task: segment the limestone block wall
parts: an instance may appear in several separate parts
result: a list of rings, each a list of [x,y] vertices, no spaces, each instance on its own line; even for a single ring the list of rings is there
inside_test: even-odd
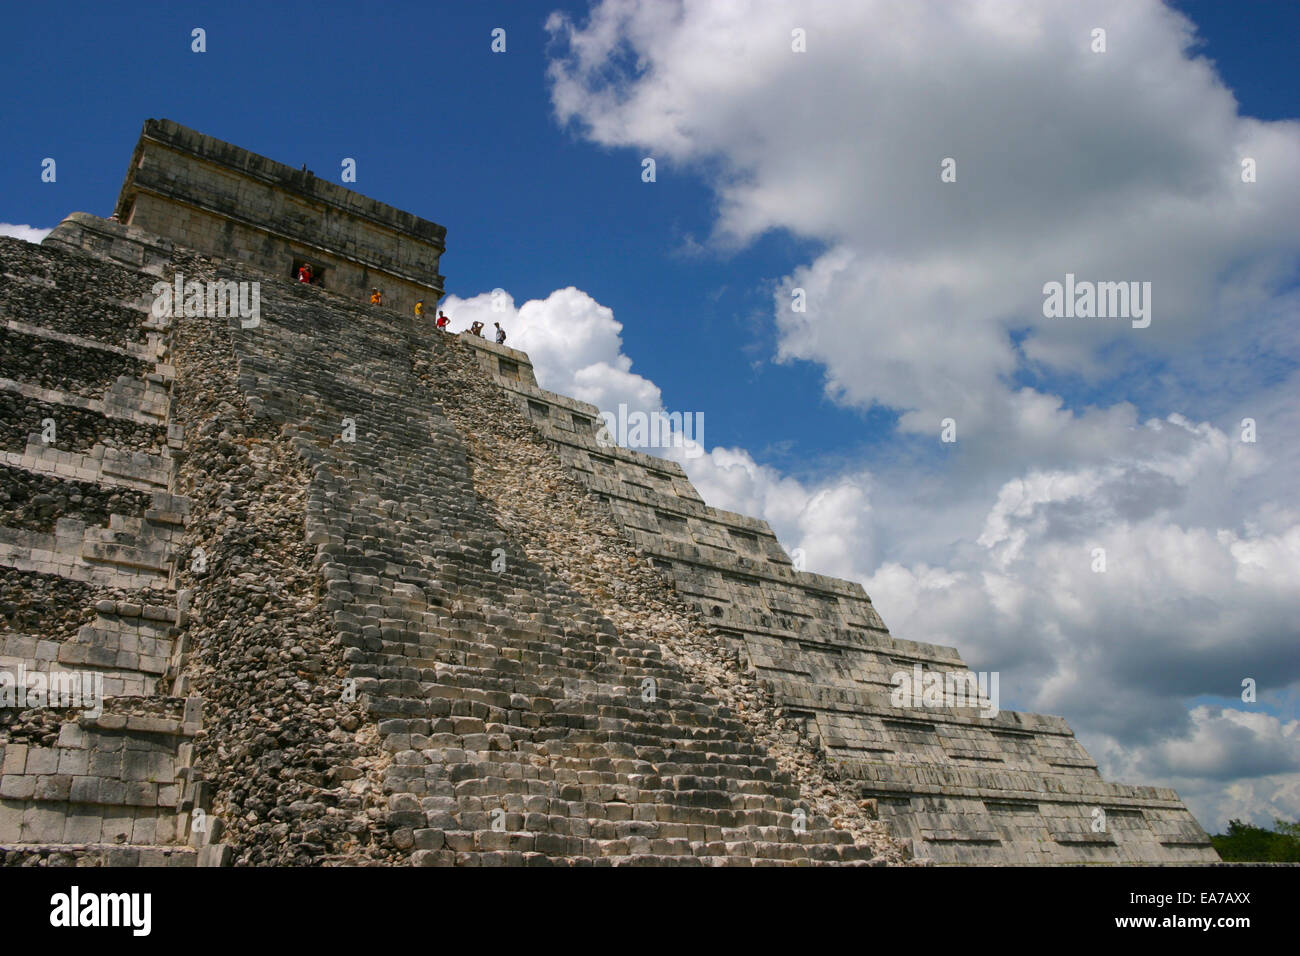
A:
[[[311,261],[324,287],[358,299],[367,298],[372,287],[380,287],[385,296],[385,305],[408,314],[419,298],[432,310],[443,293],[443,279],[437,269],[445,244],[445,228],[361,195],[336,184],[199,133],[168,120],[146,121],[118,201],[117,216],[124,222],[213,256],[233,259],[278,276],[288,276],[295,260]]]
[[[193,865],[195,856],[186,839],[191,815],[184,811],[185,771],[198,721],[186,723],[186,715],[161,706],[155,714],[109,715],[59,723],[56,739],[11,736],[3,746],[3,774],[0,778],[0,847],[7,861],[74,862],[80,865]]]
[[[192,773],[193,739],[200,732],[202,702],[177,686],[185,620],[172,583],[189,500],[171,493],[177,457],[183,453],[184,435],[169,422],[174,372],[168,359],[168,329],[149,314],[149,289],[171,252],[170,245],[118,224],[76,215],[41,248],[9,239],[0,243],[0,332],[5,336],[0,383],[0,404],[5,414],[0,456],[0,682],[58,684],[102,690],[98,708],[87,700],[0,700],[0,862],[6,865],[187,865],[222,862],[219,829],[196,824],[211,797]]]
[[[737,647],[793,715],[801,716],[845,773],[861,781],[861,794],[874,800],[899,837],[911,839],[918,853],[943,862],[1192,862],[1217,860],[1206,835],[1172,790],[1108,783],[1062,718],[1004,711],[987,717],[977,707],[894,707],[889,699],[896,671],[968,672],[956,649],[892,638],[860,585],[794,570],[767,523],[706,506],[677,464],[597,440],[598,409],[538,388],[526,354],[463,333],[462,340],[477,352],[479,366],[510,394],[584,484],[608,502],[628,538],[647,551],[680,590],[711,617],[719,637]]]

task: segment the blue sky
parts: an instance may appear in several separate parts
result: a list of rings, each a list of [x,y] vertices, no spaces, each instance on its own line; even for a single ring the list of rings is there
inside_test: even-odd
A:
[[[794,440],[817,452],[837,451],[843,430],[861,431],[861,416],[823,403],[813,429],[806,409],[792,407],[789,394],[818,395],[821,377],[815,367],[752,365],[771,352],[771,332],[760,324],[769,304],[765,283],[783,276],[811,243],[773,234],[734,254],[688,255],[687,237],[703,238],[710,232],[714,199],[706,185],[688,170],[661,170],[653,192],[643,181],[636,151],[594,148],[555,123],[545,77],[550,39],[543,24],[554,9],[582,14],[584,3],[415,3],[368,6],[327,3],[288,4],[272,29],[257,4],[153,4],[154,13],[125,18],[98,4],[13,9],[4,43],[6,71],[28,92],[5,106],[9,145],[0,157],[4,221],[52,227],[71,209],[109,214],[143,119],[162,116],[336,181],[343,156],[358,160],[357,190],[447,226],[449,247],[442,264],[449,293],[467,296],[502,286],[522,301],[571,283],[615,310],[637,369],[661,385],[675,409],[729,409],[711,420],[716,442],[777,449]],[[40,190],[23,185],[47,155],[58,161],[58,182]],[[490,52],[491,29],[507,29],[507,54]],[[207,30],[207,54],[191,53],[190,29]],[[49,70],[50,50],[78,69]]]
[[[71,209],[109,213],[143,118],[165,117],[323,176],[336,175],[343,156],[358,159],[357,190],[448,226],[447,292],[464,296],[503,286],[519,300],[544,296],[560,285],[573,284],[616,312],[637,371],[661,385],[673,408],[728,411],[710,416],[711,441],[745,446],[760,460],[799,472],[853,450],[881,453],[893,416],[880,409],[870,416],[820,401],[822,371],[807,363],[773,364],[768,286],[808,256],[816,241],[773,232],[740,250],[689,255],[688,241],[709,235],[716,203],[696,170],[668,168],[648,190],[636,150],[594,148],[555,122],[545,72],[554,44],[543,26],[553,10],[582,16],[583,2],[349,4],[319,2],[284,4],[271,25],[260,3],[142,4],[131,18],[91,2],[8,9],[3,63],[21,97],[3,106],[9,146],[0,155],[4,221],[51,227]],[[1268,119],[1300,117],[1300,84],[1294,82],[1294,42],[1300,34],[1300,3],[1178,2],[1201,29],[1203,47],[1250,116]],[[59,182],[29,189],[46,155],[58,160]],[[207,54],[191,53],[190,30],[197,25],[207,30]],[[1089,388],[1063,382],[1071,403],[1096,400]],[[491,29],[507,29],[507,54],[490,52]]]
[[[820,401],[811,415],[807,400],[820,394],[822,375],[814,365],[766,363],[773,349],[767,288],[817,245],[776,232],[739,251],[689,255],[687,238],[702,239],[710,233],[716,199],[694,170],[668,168],[648,190],[636,150],[592,148],[555,122],[545,72],[554,44],[543,25],[553,10],[582,16],[586,3],[418,3],[374,5],[318,2],[286,4],[270,25],[260,3],[142,4],[131,18],[90,2],[10,8],[3,46],[5,68],[23,97],[4,106],[9,145],[0,155],[5,221],[51,227],[72,209],[108,214],[144,117],[166,117],[279,160],[336,177],[344,156],[358,159],[357,190],[446,225],[450,233],[443,265],[449,293],[466,296],[503,286],[519,300],[545,296],[559,285],[573,284],[616,311],[637,370],[661,386],[673,408],[728,410],[711,416],[711,442],[744,445],[761,460],[799,471],[820,456],[844,454],[846,431],[862,454],[878,450],[894,417],[880,409],[871,417]],[[1300,84],[1294,82],[1294,42],[1300,35],[1300,3],[1185,2],[1177,4],[1201,27],[1204,47],[1249,115],[1269,119],[1300,117]],[[57,158],[59,182],[29,189],[45,156]],[[190,30],[198,25],[207,31],[207,54],[191,53]],[[507,54],[490,52],[491,30],[507,30]],[[1087,403],[1097,396],[1066,381],[1069,399]],[[50,69],[52,51],[70,68]]]
[[[355,157],[359,191],[447,226],[448,311],[465,325],[494,287],[513,296],[512,342],[532,353],[545,386],[596,402],[704,412],[708,456],[684,464],[711,504],[767,517],[788,548],[804,548],[811,568],[863,581],[897,636],[956,645],[974,668],[1002,669],[1004,704],[1066,715],[1108,774],[1177,786],[1209,828],[1231,816],[1300,818],[1300,733],[1297,729],[1297,570],[1296,288],[1300,3],[1176,2],[1197,38],[1182,44],[1179,21],[1155,1],[1007,5],[983,20],[959,2],[890,6],[871,3],[640,4],[602,3],[286,4],[141,4],[129,17],[95,4],[12,7],[1,43],[7,84],[0,168],[0,222],[49,228],[74,209],[108,215],[144,118],[165,117],[329,179]],[[1155,279],[1158,315],[1149,330],[1043,322],[1040,283],[1089,268],[1094,279]],[[1264,157],[1253,193],[1219,177],[1248,149]],[[1075,558],[1101,543],[1119,564],[1103,578],[1079,576]],[[1261,701],[1251,709],[1232,701],[1242,674],[1260,678]],[[937,160],[950,152],[959,162],[958,184],[939,193]],[[807,288],[812,306],[805,318],[785,308],[792,286]],[[1245,415],[1260,421],[1260,443],[1244,447],[1235,435]],[[808,54],[791,57],[790,26],[808,27]],[[1153,681],[1152,661],[1177,659],[1176,681]],[[1108,27],[1105,57],[1087,51],[1087,31]],[[958,443],[938,442],[938,420],[953,415]],[[42,158],[57,159],[57,183],[39,182]],[[207,53],[190,52],[192,28],[206,30]],[[643,156],[657,158],[656,182],[641,181]],[[491,30],[506,29],[506,53],[491,52]]]

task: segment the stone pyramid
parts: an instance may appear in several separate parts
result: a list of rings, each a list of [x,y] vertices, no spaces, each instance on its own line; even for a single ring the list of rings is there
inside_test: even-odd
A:
[[[765,522],[707,507],[677,464],[607,442],[595,407],[538,388],[527,354],[468,335],[439,333],[410,306],[440,298],[444,228],[165,120],[145,123],[113,220],[73,213],[39,246],[0,239],[5,444],[0,483],[0,671],[103,688],[103,705],[0,707],[0,858],[7,864],[759,865],[778,864],[1215,862],[1209,839],[1172,790],[1106,783],[1062,719],[969,705],[899,707],[890,699],[896,672],[965,673],[956,649],[893,639],[859,585],[795,569]],[[301,263],[311,262],[317,282],[292,281]],[[185,285],[215,290],[212,310]],[[170,310],[159,308],[160,289],[179,289]]]

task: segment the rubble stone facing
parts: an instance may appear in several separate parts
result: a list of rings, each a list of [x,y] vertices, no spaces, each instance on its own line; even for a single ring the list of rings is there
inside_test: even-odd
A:
[[[0,641],[12,641],[12,635],[39,631],[43,640],[59,641],[74,637],[81,626],[93,619],[96,590],[87,584],[71,581],[63,577],[19,570],[6,566],[0,566]]]
[[[165,437],[156,425],[145,425],[128,420],[107,417],[103,412],[76,406],[61,395],[42,392],[49,400],[34,398],[15,390],[4,389],[0,382],[0,446],[7,452],[6,463],[12,463],[26,455],[42,459],[46,452],[76,453],[79,459],[100,461],[115,454],[140,452],[157,460],[165,446]],[[42,439],[43,421],[53,419],[55,427],[55,440],[47,444]],[[58,456],[51,456],[49,460],[56,461]]]
[[[142,362],[128,355],[104,349],[89,349],[85,346],[90,340],[75,342],[46,335],[37,335],[39,343],[23,340],[34,335],[31,329],[0,328],[0,376],[11,379],[20,377],[44,388],[63,390],[89,398],[99,397],[119,376],[143,378]]]
[[[127,348],[150,339],[149,325],[141,323],[140,311],[149,308],[150,291],[159,273],[142,272],[144,245],[136,244],[136,252],[122,260],[131,268],[95,271],[95,285],[86,287],[68,281],[61,258],[47,254],[51,246],[69,247],[63,244],[77,233],[76,223],[82,220],[97,224],[104,221],[88,214],[73,213],[61,224],[59,236],[47,236],[42,245],[6,243],[5,265],[0,277],[0,312],[8,319],[58,332],[71,333]],[[125,230],[116,235],[108,235],[95,226],[93,247],[84,249],[97,255],[130,243]],[[170,255],[170,243],[151,236],[148,243],[160,247],[153,262],[160,263]],[[70,247],[81,251],[83,246],[79,238]]]
[[[236,381],[235,333],[213,322],[182,320],[175,329],[174,344],[181,385],[173,418],[189,436],[176,484],[191,502],[177,581],[187,607],[184,659],[179,668],[185,692],[203,696],[207,731],[196,740],[196,766],[214,795],[213,812],[221,821],[234,864],[361,865],[392,862],[403,857],[389,838],[380,781],[391,756],[380,750],[377,729],[358,700],[343,701],[344,653],[321,602],[321,580],[313,562],[316,549],[304,541],[303,523],[310,472],[300,457],[271,420],[254,416]],[[186,275],[212,276],[212,264],[194,257],[177,263]],[[205,569],[196,571],[193,559],[199,548],[205,554]]]
[[[141,513],[148,508],[151,496],[132,490],[66,479],[6,467],[0,474],[0,526],[20,528],[46,533],[53,532],[58,518],[71,517],[93,525],[106,525],[112,513]]]

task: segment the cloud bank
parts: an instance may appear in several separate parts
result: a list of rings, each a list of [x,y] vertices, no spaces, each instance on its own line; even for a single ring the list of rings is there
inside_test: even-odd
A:
[[[39,243],[51,232],[53,227],[48,228],[34,227],[27,225],[0,223],[0,236],[6,236],[34,243]]]

